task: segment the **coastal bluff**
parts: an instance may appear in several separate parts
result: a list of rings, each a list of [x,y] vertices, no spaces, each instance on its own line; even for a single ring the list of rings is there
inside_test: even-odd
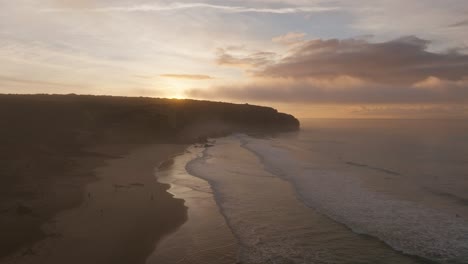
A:
[[[36,255],[34,243],[50,237],[60,237],[60,234],[46,233],[41,226],[51,221],[57,213],[79,206],[89,198],[84,189],[87,184],[98,181],[95,170],[112,160],[118,160],[136,148],[150,144],[175,145],[161,147],[160,159],[153,160],[159,162],[182,151],[186,145],[194,143],[205,143],[207,138],[223,136],[232,133],[249,133],[266,135],[299,130],[300,122],[291,115],[280,113],[273,108],[250,105],[206,101],[136,97],[94,96],[86,95],[0,95],[0,178],[2,182],[0,191],[0,260],[13,254],[26,255]],[[167,186],[155,182],[154,195],[159,205],[154,208],[154,227],[148,234],[152,236],[147,245],[141,246],[146,252],[129,253],[128,259],[137,264],[152,247],[153,242],[182,224],[185,219],[186,207],[166,192]],[[147,163],[148,176],[144,179],[152,179],[150,164]]]
[[[45,140],[49,143],[57,144],[63,139],[63,144],[82,143],[91,141],[106,142],[145,142],[149,141],[170,143],[191,143],[198,137],[206,137],[237,132],[262,132],[269,133],[293,131],[298,130],[300,125],[298,120],[291,115],[280,113],[273,108],[244,104],[239,104],[181,99],[168,99],[136,97],[93,96],[79,95],[0,95],[0,119],[2,130],[2,140],[11,141],[19,140],[24,143],[39,140]]]

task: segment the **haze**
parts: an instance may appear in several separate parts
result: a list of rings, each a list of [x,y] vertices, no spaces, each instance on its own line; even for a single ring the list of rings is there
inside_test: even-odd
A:
[[[108,94],[112,95],[189,98],[269,105],[299,117],[370,118],[462,118],[468,117],[468,12],[468,3],[464,0],[439,1],[393,0],[371,1],[319,0],[191,1],[103,0],[99,1],[21,0],[14,1],[0,0],[0,93]]]

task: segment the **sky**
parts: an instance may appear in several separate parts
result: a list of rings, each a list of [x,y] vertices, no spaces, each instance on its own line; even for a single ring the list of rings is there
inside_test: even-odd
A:
[[[192,1],[135,0],[0,0],[0,93],[26,93],[83,94],[188,98],[265,105],[305,118],[468,118],[468,2],[464,0],[240,0],[223,1],[219,0]]]

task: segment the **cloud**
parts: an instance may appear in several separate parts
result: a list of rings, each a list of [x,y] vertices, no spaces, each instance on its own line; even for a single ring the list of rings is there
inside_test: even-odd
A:
[[[340,75],[347,75],[373,82],[398,85],[408,85],[432,76],[442,79],[452,80],[460,80],[468,75],[468,55],[456,53],[434,53],[427,50],[427,46],[430,42],[413,36],[409,36],[386,42],[373,43],[360,39],[350,39],[340,40],[336,39],[326,40],[312,40],[307,42],[281,61],[258,73],[262,76],[277,77],[306,78],[310,77],[321,78],[329,78]]]
[[[60,6],[63,8],[80,8],[78,9],[85,8],[91,8],[95,7],[96,2],[93,0],[78,0],[80,1],[72,0],[52,0],[51,2],[55,5]]]
[[[319,12],[326,12],[335,10],[339,7],[305,6],[279,7],[277,8],[261,8],[242,6],[218,5],[206,3],[177,3],[165,4],[148,4],[124,6],[116,6],[96,8],[89,8],[85,11],[94,12],[152,12],[171,11],[189,9],[212,9],[228,13],[259,13],[282,14],[304,13]],[[50,8],[41,10],[44,12],[66,12],[73,11],[76,9],[70,8]]]
[[[28,78],[19,78],[7,76],[4,76],[0,75],[0,85],[7,86],[15,85],[30,86],[38,86],[65,88],[63,87],[70,88],[83,88],[84,86],[73,84],[62,82],[45,81],[41,80],[35,80]]]
[[[396,117],[415,118],[444,118],[466,118],[468,115],[468,107],[464,105],[412,105],[390,106],[362,106],[354,109],[350,111],[350,114],[354,115],[370,117],[387,117],[392,118]]]
[[[216,61],[218,65],[234,67],[247,68],[255,68],[264,67],[271,64],[275,61],[277,54],[273,52],[263,51],[247,52],[243,49],[239,49],[237,54],[235,55],[231,53],[226,49],[221,48],[217,50],[217,57]]]
[[[448,27],[461,27],[468,26],[468,19],[464,20],[463,20],[453,24],[448,25]]]
[[[386,42],[372,43],[364,39],[324,40],[308,40],[298,47],[294,46],[282,59],[276,61],[272,58],[252,55],[240,58],[223,53],[221,57],[225,63],[236,64],[246,63],[251,66],[250,72],[252,77],[248,81],[238,84],[218,86],[206,91],[193,89],[187,92],[189,96],[200,98],[210,98],[215,97],[229,99],[271,102],[338,103],[356,104],[367,103],[376,104],[413,103],[468,103],[468,55],[453,52],[449,53],[435,53],[427,50],[429,41],[410,36]]]
[[[444,81],[436,77],[431,76],[419,82],[415,82],[417,83],[413,84],[413,87],[424,89],[428,89],[441,88],[451,83],[447,81]],[[455,84],[457,83],[456,81]]]
[[[325,79],[314,79],[312,78],[299,80],[290,78],[264,78],[252,80],[244,84],[219,86],[214,87],[210,90],[202,89],[193,89],[186,92],[188,96],[196,98],[211,98],[241,101],[272,102],[334,104],[398,104],[402,103],[406,104],[417,103],[464,103],[468,102],[468,79],[464,81],[439,89],[423,89],[414,87],[389,85],[370,83],[364,81],[350,76],[340,76],[335,78]]]
[[[169,78],[180,79],[199,80],[204,80],[213,79],[215,78],[208,75],[189,74],[161,74],[160,77]]]
[[[289,32],[289,33],[275,37],[271,40],[275,43],[277,43],[285,45],[290,45],[297,44],[303,42],[306,35],[305,33],[299,32]]]

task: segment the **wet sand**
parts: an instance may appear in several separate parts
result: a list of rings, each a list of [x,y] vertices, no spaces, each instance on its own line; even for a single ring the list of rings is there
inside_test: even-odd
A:
[[[108,260],[104,252],[108,246],[106,240],[112,239],[113,234],[100,234],[104,238],[89,242],[88,237],[94,232],[108,232],[100,230],[117,230],[122,239],[117,237],[112,249],[123,251],[115,254],[119,262],[137,263],[144,261],[143,255],[153,250],[153,236],[142,244],[149,246],[119,250],[137,238],[118,230],[98,221],[104,199],[98,194],[84,189],[89,184],[93,185],[101,176],[94,174],[95,168],[109,166],[112,160],[124,157],[135,147],[153,144],[182,144],[205,143],[207,137],[221,136],[236,132],[258,131],[279,132],[299,129],[299,121],[290,115],[279,113],[276,109],[250,105],[203,101],[134,97],[63,95],[0,95],[0,128],[0,158],[0,264],[11,260],[13,256],[38,256],[44,240],[58,245],[57,252],[63,248],[69,239],[62,239],[65,235],[80,237],[84,249],[77,249],[78,259],[84,259],[86,255],[103,256],[95,262]],[[141,208],[148,205],[134,205],[140,198],[129,197],[147,187],[139,177],[143,173],[153,179],[151,171],[160,161],[172,155],[160,155],[155,152],[151,163],[118,161],[127,163],[134,180],[119,180],[119,175],[106,175],[109,179],[102,191],[106,188],[116,197],[115,201],[123,200],[119,209],[115,203],[104,204],[112,210],[103,209],[101,214],[118,211],[112,220],[126,226],[136,223],[134,229],[143,234],[143,240],[149,234],[158,237],[167,229],[163,224],[175,229],[183,220],[186,210],[182,202],[175,202],[160,184],[156,183],[153,202],[157,196],[167,202],[155,209],[174,208],[160,213],[157,218],[154,212],[144,216],[155,224],[146,231],[141,231],[142,221]],[[90,212],[98,212],[98,216],[82,213],[76,216],[82,218],[75,229],[85,232],[81,235],[71,233],[73,224],[66,225],[67,221],[57,220],[57,216],[68,215],[75,207],[82,211],[85,204],[91,207]],[[88,254],[100,243],[106,245],[101,253]],[[137,262],[133,256],[128,258],[122,255],[140,256]],[[139,211],[130,219],[125,214],[130,214]],[[164,218],[173,218],[178,220],[170,221]],[[44,256],[35,258],[46,260]],[[74,259],[75,252],[69,258]],[[51,221],[57,222],[56,227]],[[117,263],[110,258],[111,263]],[[47,224],[47,229],[42,228]]]
[[[215,198],[220,209],[225,217],[226,221],[239,242],[238,263],[260,264],[321,263],[426,263],[416,258],[402,254],[377,239],[354,232],[342,224],[333,220],[314,208],[306,206],[290,182],[271,172],[262,158],[248,149],[251,145],[247,146],[242,144],[247,137],[240,135],[216,139],[215,146],[208,148],[202,158],[196,159],[187,165],[188,171],[193,175],[209,182],[212,187]],[[272,156],[287,159],[280,154],[272,149],[268,149]],[[294,167],[290,166],[286,169],[294,171]]]
[[[235,237],[228,226],[215,201],[212,189],[210,185],[207,181],[193,176],[188,173],[186,169],[186,164],[193,159],[201,155],[204,148],[189,147],[185,154],[175,157],[171,163],[165,163],[170,165],[159,169],[156,173],[159,182],[170,184],[169,192],[174,194],[175,198],[183,199],[188,209],[188,220],[175,232],[166,237],[157,245],[156,249],[147,260],[145,264],[200,263],[206,263],[229,264],[236,263],[239,246]]]
[[[61,212],[42,227],[47,237],[30,247],[21,249],[11,256],[5,259],[0,263],[31,263],[38,264],[71,263],[144,263],[149,254],[154,250],[156,244],[160,238],[178,228],[186,219],[186,208],[183,200],[175,199],[167,192],[168,186],[157,182],[154,175],[154,170],[156,166],[170,157],[184,150],[185,145],[156,144],[144,146],[132,146],[132,151],[122,157],[107,160],[105,164],[95,170],[97,180],[87,185],[84,192],[83,203],[76,208]],[[120,153],[119,146],[108,146],[94,149],[93,151],[109,154]]]

